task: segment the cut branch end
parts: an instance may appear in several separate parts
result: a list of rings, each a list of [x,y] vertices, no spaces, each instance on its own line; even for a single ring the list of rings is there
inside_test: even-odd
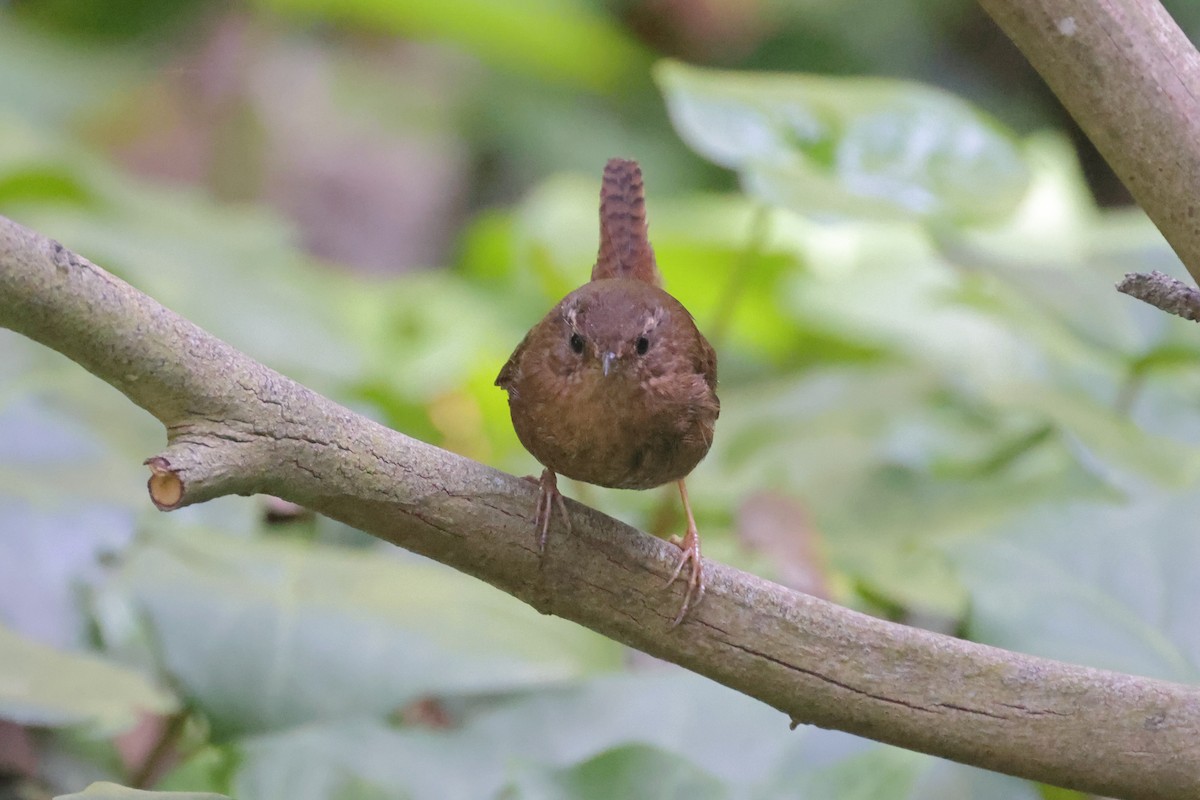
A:
[[[151,475],[147,483],[148,492],[153,503],[160,510],[165,511],[174,510],[180,506],[184,493],[184,485],[182,480],[166,459],[160,456],[156,456],[146,460],[145,464],[150,467]]]

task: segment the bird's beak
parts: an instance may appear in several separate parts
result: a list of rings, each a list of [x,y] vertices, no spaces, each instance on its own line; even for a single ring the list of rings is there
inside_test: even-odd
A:
[[[612,351],[607,351],[602,357],[602,372],[605,377],[608,376],[613,365],[617,358],[617,354]]]

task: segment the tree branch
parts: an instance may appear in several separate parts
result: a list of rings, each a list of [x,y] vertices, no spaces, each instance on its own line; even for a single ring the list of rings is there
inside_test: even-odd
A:
[[[1167,239],[1192,276],[1200,283],[1200,216],[1195,188],[1200,185],[1200,55],[1158,0],[979,0],[981,6],[989,13],[1033,65]]]
[[[250,359],[62,246],[0,216],[0,323],[72,358],[158,418],[167,427],[167,448],[150,460],[152,498],[166,510],[233,493],[268,493],[291,500],[486,581],[549,614],[557,614],[650,654],[679,664],[769,704],[799,722],[829,727],[994,770],[1104,795],[1152,798],[1196,797],[1200,789],[1200,689],[1029,657],[875,619],[710,562],[706,598],[678,630],[669,628],[680,598],[662,588],[678,556],[675,548],[572,501],[573,536],[556,529],[540,564],[531,523],[535,489],[527,482],[418,441],[365,419]]]
[[[1141,300],[1162,310],[1191,321],[1200,321],[1200,291],[1176,279],[1157,271],[1153,271],[1147,274],[1129,273],[1115,286],[1118,291]]]

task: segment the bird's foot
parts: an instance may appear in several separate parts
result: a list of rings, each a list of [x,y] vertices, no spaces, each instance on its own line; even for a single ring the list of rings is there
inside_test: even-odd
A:
[[[680,542],[675,542],[683,552],[666,586],[669,586],[677,581],[690,562],[690,568],[686,581],[683,601],[678,613],[672,622],[670,627],[676,627],[682,622],[691,608],[698,604],[704,592],[702,565],[698,534],[694,529],[690,529]]]
[[[544,554],[554,507],[557,506],[568,532],[571,533],[571,522],[562,496],[557,487],[556,475],[551,469],[545,468],[538,483],[539,489],[535,518],[535,529],[538,534],[538,552],[539,556]]]
[[[673,536],[671,541],[679,547],[683,552],[666,586],[672,585],[690,564],[690,569],[686,579],[683,601],[679,611],[670,626],[677,627],[686,616],[689,610],[699,603],[703,596],[704,588],[699,534],[691,511],[686,490],[683,481],[679,481],[679,488],[688,523],[687,531],[681,541]]]

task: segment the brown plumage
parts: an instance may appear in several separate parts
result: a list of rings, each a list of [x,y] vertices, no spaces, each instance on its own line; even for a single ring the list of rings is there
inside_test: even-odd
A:
[[[664,291],[648,237],[641,172],[636,162],[614,159],[607,164],[601,191],[600,246],[591,281],[566,296],[528,333],[499,373],[496,383],[508,393],[513,425],[524,447],[544,465],[535,524],[539,532],[539,552],[544,549],[554,505],[558,505],[569,531],[570,523],[556,485],[555,473],[603,487],[645,489],[677,481],[689,525],[680,546],[684,551],[671,581],[691,564],[682,606],[673,623],[678,624],[703,591],[699,540],[683,481],[709,450],[718,413],[716,355],[681,303]]]
[[[661,287],[662,281],[648,237],[645,208],[644,188],[641,170],[634,160],[611,159],[605,167],[600,196],[600,249],[591,276],[592,281],[613,278],[630,278]]]

